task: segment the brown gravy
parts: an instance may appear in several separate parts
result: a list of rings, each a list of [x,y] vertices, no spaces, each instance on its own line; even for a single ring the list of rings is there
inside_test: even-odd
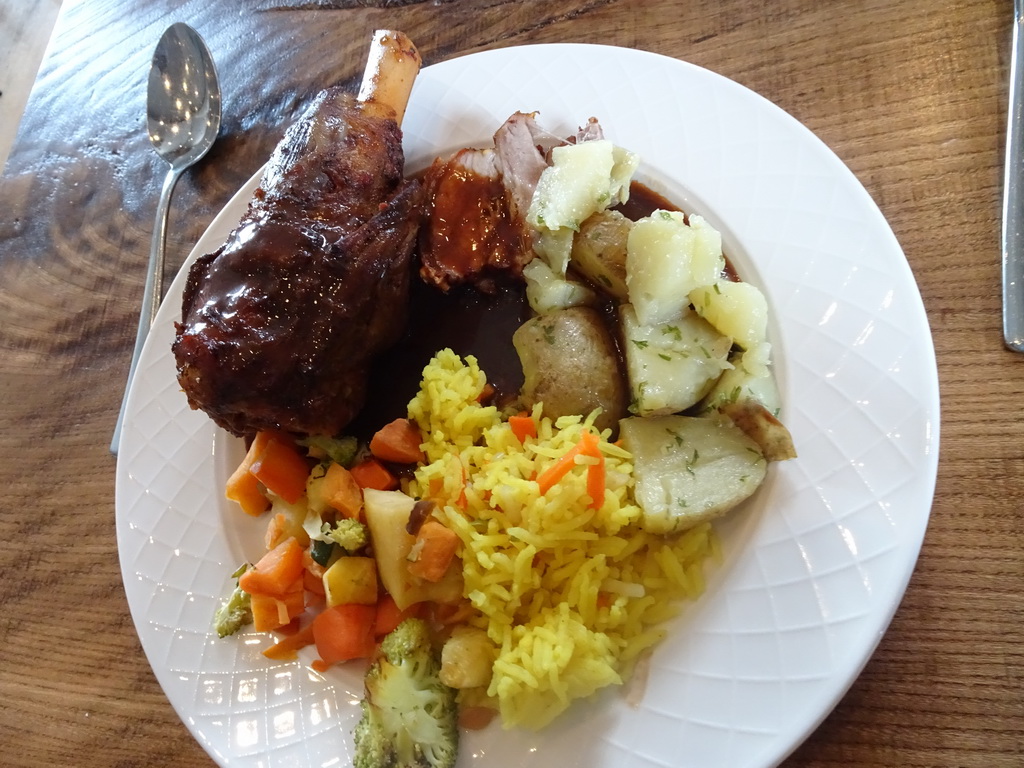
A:
[[[523,374],[512,341],[513,332],[531,315],[522,282],[498,282],[493,295],[484,294],[470,286],[458,286],[445,293],[425,284],[417,277],[412,280],[407,328],[402,340],[376,360],[371,374],[367,401],[360,414],[345,431],[366,440],[382,425],[407,414],[407,404],[418,391],[422,370],[439,350],[449,348],[461,356],[474,355],[495,390],[494,403],[501,405],[515,400],[523,382]],[[659,209],[679,211],[678,207],[644,185],[634,181],[631,185],[630,200],[618,209],[634,221]],[[600,309],[618,337],[614,303],[608,300]],[[729,279],[738,279],[727,260],[726,271]]]

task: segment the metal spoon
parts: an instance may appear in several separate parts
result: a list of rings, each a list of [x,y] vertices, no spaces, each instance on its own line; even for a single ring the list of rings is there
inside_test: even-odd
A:
[[[183,23],[175,23],[166,30],[156,46],[149,75],[147,112],[149,137],[156,151],[171,167],[164,180],[157,210],[138,329],[125,392],[110,448],[112,454],[117,453],[127,397],[144,343],[153,324],[162,296],[164,254],[169,205],[173,189],[183,171],[204,156],[212,145],[219,131],[221,118],[221,94],[214,62],[203,40],[195,30]]]
[[[1018,352],[1024,352],[1024,38],[1024,0],[1015,0],[1011,55],[1008,110],[1004,166],[1004,190],[1002,220],[1002,257],[1004,341],[1007,347]]]

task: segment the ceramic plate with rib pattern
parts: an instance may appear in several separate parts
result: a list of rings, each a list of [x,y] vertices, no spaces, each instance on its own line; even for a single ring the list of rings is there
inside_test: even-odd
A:
[[[538,111],[543,126],[566,134],[595,115],[611,140],[642,155],[641,181],[721,229],[726,251],[742,276],[764,290],[773,316],[769,331],[783,400],[783,419],[793,434],[800,459],[775,465],[756,496],[718,526],[725,554],[701,600],[687,607],[655,652],[642,697],[631,705],[619,689],[576,704],[568,714],[542,733],[508,732],[496,724],[464,738],[460,766],[540,766],[634,768],[661,766],[770,766],[779,763],[822,720],[854,680],[884,632],[906,588],[927,525],[936,475],[939,421],[937,373],[929,328],[914,278],[891,230],[863,187],[834,154],[798,122],[760,96],[707,70],[649,53],[581,44],[515,47],[467,56],[426,68],[416,83],[404,126],[408,168],[414,170],[458,146],[487,145],[497,126],[515,110]],[[185,273],[174,281],[145,349],[129,399],[118,464],[116,498],[118,543],[127,598],[146,655],[176,712],[217,763],[234,766],[348,766],[362,685],[361,668],[313,672],[308,655],[293,663],[271,662],[259,653],[271,639],[251,632],[221,640],[211,631],[211,618],[239,563],[260,556],[262,531],[223,499],[224,484],[243,447],[189,407],[176,381],[170,346]],[[215,249],[239,219],[258,180],[253,178],[214,220],[192,255]]]

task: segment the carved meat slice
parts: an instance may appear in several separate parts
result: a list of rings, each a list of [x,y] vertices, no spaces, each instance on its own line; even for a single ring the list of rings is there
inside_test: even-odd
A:
[[[458,283],[471,282],[486,290],[494,276],[501,271],[520,272],[523,265],[523,245],[518,225],[511,218],[495,152],[490,149],[463,149],[447,160],[437,158],[424,177],[429,214],[420,232],[421,278],[445,291]]]
[[[550,150],[556,146],[600,139],[604,136],[598,121],[592,118],[572,136],[562,139],[538,125],[534,113],[516,112],[505,121],[493,137],[494,149],[463,149],[447,160],[438,158],[425,174],[426,211],[420,237],[421,275],[424,280],[446,291],[456,284],[469,283],[485,291],[491,290],[497,277],[502,274],[518,276],[534,256],[538,233],[527,223],[527,213],[542,173],[550,165]]]

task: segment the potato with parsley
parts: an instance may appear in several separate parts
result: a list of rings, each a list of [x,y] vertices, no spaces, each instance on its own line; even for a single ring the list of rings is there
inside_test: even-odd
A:
[[[674,211],[658,210],[635,223],[629,231],[627,242],[626,279],[629,300],[641,325],[655,325],[679,316],[690,303],[690,294],[697,289],[714,284],[719,278],[725,266],[720,234],[701,217],[692,215],[688,225],[684,214]]]
[[[599,429],[614,428],[620,418],[626,414],[627,393],[620,373],[615,345],[598,312],[589,307],[574,307],[531,318],[513,334],[513,343],[518,354],[524,375],[524,382],[521,392],[522,406],[529,408],[538,403],[543,403],[544,415],[554,420],[561,416],[588,414],[596,408],[603,410],[594,423]]]
[[[771,346],[768,342],[761,342],[746,350],[733,351],[728,359],[732,367],[726,370],[700,403],[699,409],[701,413],[721,409],[725,406],[741,402],[753,402],[762,405],[773,415],[777,415],[781,408],[781,397],[774,377],[769,366]]]
[[[731,337],[736,344],[746,350],[767,339],[767,303],[761,291],[750,283],[719,280],[710,285],[690,291],[689,298],[696,311],[723,334]]]
[[[539,315],[571,307],[596,304],[597,299],[593,290],[583,283],[559,275],[542,259],[533,259],[523,270],[523,275],[526,285],[526,295],[530,308]]]
[[[757,443],[726,418],[674,416],[651,418],[628,418],[620,421],[620,434],[624,447],[633,454],[635,467],[635,497],[643,512],[642,525],[649,532],[659,534],[681,532],[701,522],[721,516],[750,496],[760,485],[766,474],[766,461]]]
[[[630,411],[641,416],[670,414],[686,410],[706,396],[725,370],[731,367],[728,358],[733,343],[693,311],[686,309],[664,322],[648,325],[640,323],[633,305],[620,306],[624,352],[630,388]]]
[[[628,200],[630,181],[639,161],[638,156],[603,139],[554,147],[551,151],[551,163],[541,174],[526,217],[527,223],[539,233],[537,248],[556,274],[564,275],[572,243],[571,234],[579,230],[585,220],[594,213]]]
[[[628,300],[626,281],[626,249],[628,238],[633,222],[621,213],[614,210],[606,210],[594,214],[585,221],[574,239],[571,254],[571,262],[592,283],[617,300],[623,302]]]

